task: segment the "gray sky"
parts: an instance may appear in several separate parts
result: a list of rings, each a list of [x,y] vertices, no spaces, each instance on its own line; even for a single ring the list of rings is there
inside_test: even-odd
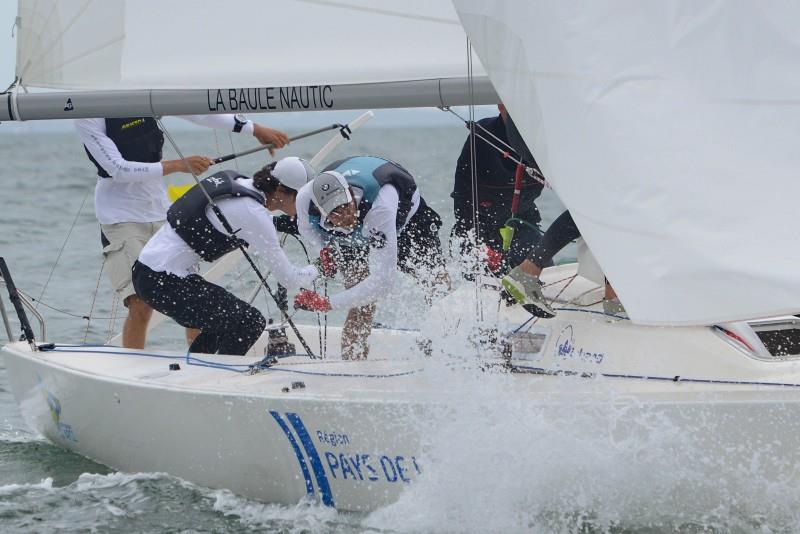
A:
[[[460,124],[453,116],[436,109],[405,109],[401,110],[376,110],[376,115],[369,125],[373,127],[400,127],[428,125],[433,126],[447,126]],[[17,2],[13,0],[0,0],[0,86],[0,90],[5,89],[14,79],[16,41],[11,35],[17,11]],[[322,123],[339,122],[346,122],[359,115],[360,111],[343,111],[339,112],[307,112],[262,114],[252,116],[259,122],[281,128],[308,128]],[[0,126],[0,134],[9,133],[70,130],[72,126],[69,121],[40,121],[13,124],[7,123]],[[478,118],[497,114],[497,110],[492,106],[480,106],[475,110]],[[458,109],[459,115],[466,117],[468,113],[467,109]],[[184,121],[177,121],[176,125],[179,129],[184,125]]]

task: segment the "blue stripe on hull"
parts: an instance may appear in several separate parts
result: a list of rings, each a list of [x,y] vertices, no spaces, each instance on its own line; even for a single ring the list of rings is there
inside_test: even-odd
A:
[[[278,412],[274,411],[269,412],[285,434],[295,453],[305,481],[307,495],[314,497],[315,492],[309,470],[300,448],[293,434]]]
[[[294,428],[308,456],[316,478],[317,484],[321,494],[323,503],[327,506],[334,507],[334,501],[324,468],[320,458],[308,432],[298,414],[286,412],[286,417]]]

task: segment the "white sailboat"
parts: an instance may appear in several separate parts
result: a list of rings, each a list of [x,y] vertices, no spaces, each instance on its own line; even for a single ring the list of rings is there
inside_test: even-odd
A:
[[[458,16],[500,97],[506,103],[551,183],[570,209],[603,270],[629,310],[630,320],[603,314],[601,287],[569,265],[544,270],[545,291],[559,309],[556,318],[535,320],[518,307],[500,305],[496,279],[463,286],[434,306],[422,333],[378,328],[372,335],[370,361],[351,362],[294,355],[255,369],[237,357],[130,351],[122,348],[11,343],[3,348],[10,382],[28,424],[57,444],[120,470],[167,472],[208,487],[222,487],[266,502],[293,503],[307,496],[343,510],[373,510],[397,499],[405,489],[435,477],[449,416],[465,398],[457,378],[468,372],[502,389],[487,403],[535,409],[558,421],[566,412],[590,414],[606,403],[626,409],[614,423],[613,436],[639,433],[642,411],[681,433],[691,453],[721,458],[710,472],[721,479],[757,458],[759,475],[795,486],[800,480],[796,425],[800,417],[800,322],[794,249],[778,250],[774,243],[791,243],[796,157],[790,145],[798,128],[791,92],[800,48],[768,31],[798,17],[754,4],[668,7],[635,3],[623,10],[607,4],[455,1]],[[299,56],[282,56],[286,72],[230,71],[218,75],[257,88],[329,85],[342,107],[443,105],[441,86],[415,82],[434,72],[462,75],[458,61],[418,75],[402,69],[420,66],[431,49],[466,63],[463,36],[449,5],[421,3],[404,8],[340,2],[287,2],[283,17],[297,10],[324,10],[326,24],[304,32]],[[88,117],[113,108],[120,97],[127,114],[213,112],[214,81],[200,76],[151,78],[129,25],[141,17],[125,2],[101,3],[118,34],[85,51],[101,50],[104,68],[85,70],[68,37],[80,15],[97,4],[53,2],[46,18],[24,10],[35,3],[21,1],[22,29],[60,20],[59,45],[44,46],[61,54],[57,65],[28,66],[34,57],[21,33],[18,70],[44,86],[70,88],[64,93],[7,95],[7,119],[64,117],[64,96]],[[297,57],[322,52],[317,46],[350,25],[375,38],[324,59],[355,61],[296,77]],[[410,52],[406,62],[392,58],[383,74],[358,68],[375,60],[356,56],[366,48],[369,54]],[[489,103],[495,96],[460,79],[455,103]],[[410,48],[377,45],[428,31],[432,23],[443,43],[409,39]],[[730,36],[747,26],[747,64],[728,48]],[[418,349],[419,337],[431,339],[430,357]],[[469,431],[488,432],[492,424],[476,420]],[[338,328],[329,328],[328,346],[338,347]],[[316,326],[299,327],[305,338],[316,338]],[[267,335],[255,345],[256,354],[264,354]],[[203,53],[231,55],[209,44]],[[527,443],[506,444],[518,454]],[[378,23],[388,19],[398,35]],[[253,43],[242,42],[239,51],[253,50]],[[339,99],[339,89],[356,96]],[[753,194],[770,204],[753,203]]]

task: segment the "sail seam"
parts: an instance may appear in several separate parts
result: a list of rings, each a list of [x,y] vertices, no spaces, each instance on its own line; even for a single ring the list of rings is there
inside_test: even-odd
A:
[[[391,16],[413,20],[417,20],[451,25],[460,26],[459,21],[435,17],[416,15],[394,11],[353,5],[325,0],[298,0],[298,1],[312,4],[323,5],[329,7],[372,13]]]

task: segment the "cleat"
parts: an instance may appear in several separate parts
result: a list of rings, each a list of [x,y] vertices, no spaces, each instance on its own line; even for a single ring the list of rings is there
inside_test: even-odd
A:
[[[542,292],[541,285],[538,277],[525,272],[518,266],[511,270],[508,275],[503,278],[501,283],[503,287],[509,295],[527,311],[536,317],[547,318],[555,317],[556,313],[548,304]]]
[[[294,344],[289,342],[284,327],[276,330],[270,330],[268,334],[268,342],[265,356],[272,357],[291,355],[296,354],[296,349]]]

